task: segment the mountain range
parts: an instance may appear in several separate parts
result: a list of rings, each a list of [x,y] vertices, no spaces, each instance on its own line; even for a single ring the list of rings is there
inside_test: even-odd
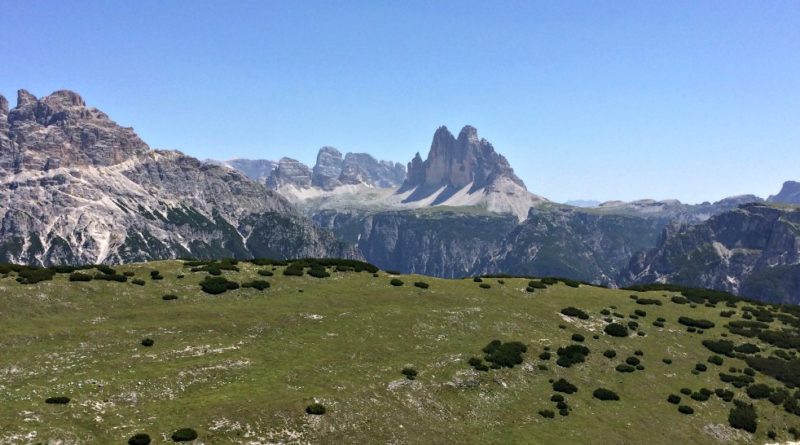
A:
[[[0,199],[0,261],[30,264],[116,263],[171,258],[340,257],[365,259],[383,268],[446,277],[501,273],[518,275],[559,276],[610,286],[663,282],[709,287],[773,301],[800,303],[800,233],[795,205],[800,204],[800,183],[787,181],[779,193],[765,200],[752,195],[732,197],[713,203],[685,204],[676,200],[590,203],[584,207],[555,203],[529,191],[508,162],[474,127],[466,126],[456,136],[443,126],[436,130],[425,159],[418,152],[408,164],[378,160],[366,153],[344,153],[333,147],[322,147],[312,168],[288,156],[277,160],[199,160],[176,151],[151,149],[132,129],[118,125],[100,110],[87,106],[77,93],[61,90],[40,99],[20,89],[14,109],[0,96]]]

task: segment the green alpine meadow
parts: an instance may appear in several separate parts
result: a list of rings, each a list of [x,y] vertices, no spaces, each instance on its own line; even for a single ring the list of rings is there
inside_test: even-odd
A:
[[[0,444],[135,444],[187,442],[198,444],[351,443],[440,444],[718,444],[785,443],[800,438],[800,308],[748,301],[723,292],[659,285],[610,289],[565,279],[502,276],[447,279],[393,273],[356,260],[308,259],[291,261],[175,260],[122,265],[42,268],[8,265],[0,266]]]

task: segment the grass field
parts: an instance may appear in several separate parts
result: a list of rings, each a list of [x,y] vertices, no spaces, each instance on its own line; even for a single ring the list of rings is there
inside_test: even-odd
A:
[[[116,271],[136,274],[126,282],[100,281],[70,282],[66,273],[35,284],[19,284],[13,272],[0,280],[0,443],[123,444],[135,433],[148,433],[155,443],[168,443],[174,430],[188,426],[198,432],[197,444],[243,443],[530,444],[695,444],[784,442],[794,439],[787,429],[800,426],[800,418],[765,399],[750,400],[743,390],[720,381],[719,373],[748,367],[741,358],[725,357],[721,367],[707,362],[711,352],[700,342],[726,334],[725,322],[741,319],[743,303],[734,308],[671,303],[674,292],[634,292],[581,285],[578,289],[560,283],[527,293],[527,278],[483,279],[489,290],[470,280],[444,280],[418,276],[399,276],[404,286],[393,286],[387,273],[330,272],[331,277],[283,276],[283,268],[239,262],[239,271],[225,271],[222,276],[239,283],[262,278],[272,283],[269,289],[238,288],[215,296],[201,291],[199,283],[209,274],[191,271],[180,260],[116,266]],[[734,404],[712,395],[707,401],[696,401],[678,392],[683,388],[726,388],[756,407],[759,424],[755,435],[729,426],[728,415]],[[523,342],[527,347],[522,365],[479,373],[466,362],[494,339]],[[644,334],[620,338],[605,334],[603,308],[625,316],[625,324],[637,308],[648,313],[636,320]],[[584,362],[565,368],[555,364],[557,348],[570,345],[574,333],[582,334],[590,351]],[[567,416],[558,415],[551,381],[562,377],[578,387],[576,394],[564,394],[569,411]],[[690,332],[676,320],[682,316],[710,320],[717,325],[701,334]],[[644,369],[627,374],[614,369],[637,350]],[[600,386],[618,393],[620,401],[600,401],[591,395]],[[682,414],[666,398],[677,393],[695,414]],[[765,356],[776,348],[759,341],[730,334],[730,341],[757,343]],[[560,311],[571,305],[590,314],[587,320],[562,315]],[[324,415],[307,415],[305,408],[316,401],[327,407]],[[778,388],[784,384],[757,372],[754,380]],[[661,306],[637,304],[631,294],[662,301]],[[418,371],[416,380],[406,379],[400,371],[409,366]],[[45,398],[69,396],[69,404],[47,404]],[[708,371],[693,374],[696,363],[706,363]],[[547,346],[553,354],[549,361],[538,358]],[[553,419],[540,416],[539,410],[555,410]],[[665,318],[664,329],[651,325],[657,317]],[[275,270],[272,277],[258,276],[257,270]],[[607,348],[617,351],[614,360],[602,355]],[[412,286],[415,280],[430,284],[428,290]],[[159,270],[163,280],[151,280],[151,270]],[[723,310],[736,310],[732,318],[719,317]],[[144,287],[130,283],[133,277],[146,281]],[[148,348],[140,343],[147,337],[155,342]],[[174,300],[162,300],[167,293],[179,296]],[[766,436],[771,429],[778,435],[774,441]],[[782,327],[778,319],[769,326]]]

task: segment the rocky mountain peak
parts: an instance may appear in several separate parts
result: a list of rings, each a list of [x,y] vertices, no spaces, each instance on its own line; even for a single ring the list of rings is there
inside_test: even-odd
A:
[[[767,200],[771,202],[789,204],[800,204],[800,182],[792,181],[786,181],[777,195],[770,196]]]
[[[94,108],[88,108],[79,94],[66,90],[61,90],[40,99],[22,88],[17,95],[17,106],[9,111],[1,124],[8,149],[0,153],[0,169],[9,169],[13,171],[30,170],[46,170],[70,166],[106,166],[118,164],[139,154],[146,153],[150,149],[131,129],[119,126],[105,114]]]
[[[333,147],[325,146],[320,149],[317,156],[315,165],[313,168],[312,185],[327,190],[331,190],[341,184],[339,178],[342,172],[343,157],[340,151]]]
[[[9,105],[8,101],[4,96],[0,95],[0,115],[7,115],[9,110]]]
[[[292,185],[301,188],[307,188],[311,186],[312,180],[312,172],[305,164],[295,159],[284,157],[278,161],[278,165],[272,172],[267,181],[267,185],[273,189],[277,189],[287,185]]]

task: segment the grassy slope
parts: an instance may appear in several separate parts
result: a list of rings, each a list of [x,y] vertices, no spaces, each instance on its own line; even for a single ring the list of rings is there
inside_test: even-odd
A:
[[[731,366],[744,367],[742,360],[726,358],[722,368],[709,364],[709,371],[696,376],[689,371],[712,353],[699,344],[703,338],[717,338],[723,330],[720,310],[669,303],[666,292],[650,292],[648,296],[665,299],[664,306],[639,306],[629,298],[630,292],[583,286],[578,290],[559,284],[531,294],[524,291],[526,279],[506,279],[504,286],[489,278],[492,289],[482,289],[474,282],[406,276],[404,287],[392,287],[383,271],[377,279],[368,273],[334,273],[330,278],[286,277],[277,270],[269,290],[242,289],[215,296],[200,292],[198,283],[206,273],[192,273],[175,261],[117,267],[147,280],[146,286],[100,281],[70,283],[65,275],[33,285],[19,285],[12,277],[0,279],[0,443],[33,443],[61,439],[66,443],[123,443],[135,432],[148,432],[158,444],[183,425],[197,429],[202,443],[533,443],[604,443],[695,444],[720,443],[702,430],[709,424],[726,424],[730,405],[713,396],[705,403],[682,398],[697,410],[694,416],[681,415],[665,398],[681,388],[726,387],[716,375]],[[523,341],[529,348],[523,366],[484,373],[474,373],[465,361],[492,339]],[[648,336],[619,339],[603,335],[599,311],[613,304],[625,315],[644,308],[649,314],[640,321]],[[541,348],[567,346],[574,332],[583,333],[592,352],[586,363],[566,369],[547,361],[548,371],[539,370]],[[758,400],[759,429],[752,442],[763,443],[770,427],[786,439],[786,428],[800,422],[765,400]],[[549,379],[564,377],[579,387],[579,392],[566,397],[572,411],[569,416],[544,419],[536,412],[554,407]],[[701,335],[688,333],[675,320],[683,315],[714,320],[718,326]],[[613,369],[636,349],[643,350],[645,370],[623,375]],[[562,318],[558,310],[572,304],[593,315],[587,322]],[[256,278],[257,266],[240,262],[241,272],[225,272],[225,276],[238,282]],[[621,402],[602,402],[592,398],[591,392],[600,385],[620,393]],[[307,416],[303,409],[316,398],[329,407],[326,416]],[[414,383],[403,380],[399,370],[411,364],[420,372]],[[59,394],[73,398],[69,405],[46,405],[42,400]],[[167,279],[151,282],[148,271],[158,269]],[[423,290],[410,286],[415,279],[429,282],[431,289]],[[658,316],[668,319],[665,330],[650,325]],[[601,356],[610,347],[619,353],[614,361]],[[139,344],[144,337],[154,338],[156,344],[148,349]],[[168,292],[181,296],[177,301],[161,301]],[[778,386],[776,381],[758,374],[757,380]],[[664,357],[674,358],[671,366],[661,362]]]

